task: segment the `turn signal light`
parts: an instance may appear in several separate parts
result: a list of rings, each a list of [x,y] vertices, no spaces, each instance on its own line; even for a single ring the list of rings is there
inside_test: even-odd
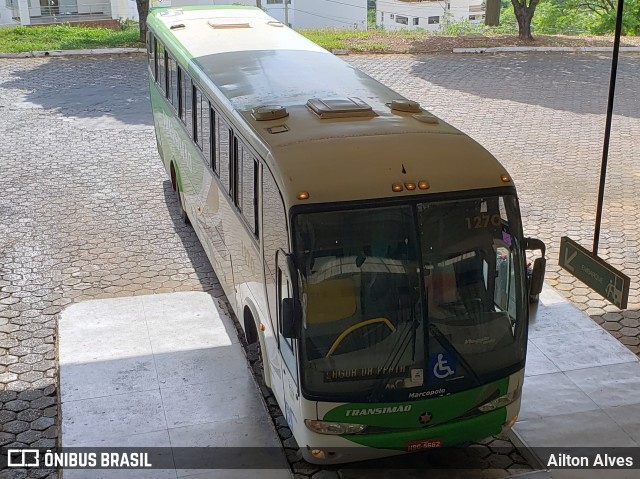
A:
[[[405,183],[405,188],[408,190],[415,190],[416,188],[416,184],[414,183]]]
[[[304,191],[297,193],[297,199],[301,200],[305,200],[309,199],[309,193],[305,191]]]
[[[502,174],[500,178],[501,178],[502,181],[506,183],[511,181],[510,177],[506,174]]]
[[[401,184],[397,184],[395,182],[392,186],[392,191],[397,192],[401,192],[403,190],[403,186]]]
[[[429,189],[430,185],[429,184],[427,181],[419,181],[418,184],[418,188],[424,190]]]

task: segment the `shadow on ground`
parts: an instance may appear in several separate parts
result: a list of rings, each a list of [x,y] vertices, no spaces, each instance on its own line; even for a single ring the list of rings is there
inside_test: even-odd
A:
[[[582,114],[602,114],[606,112],[609,84],[611,56],[604,54],[556,54],[528,53],[526,54],[456,55],[458,67],[452,73],[450,56],[416,56],[411,72],[416,77],[450,90],[456,90],[488,99],[505,100]],[[640,55],[623,53],[619,59],[614,114],[640,119],[640,84],[637,80],[640,70]],[[501,78],[500,88],[496,88],[496,70]],[[567,95],[568,90],[580,91],[579,95]],[[567,55],[571,55],[571,61],[567,62]]]
[[[149,98],[145,57],[141,55],[119,55],[115,56],[81,57],[61,57],[38,60],[13,60],[10,72],[12,78],[2,83],[3,89],[15,89],[18,93],[13,97],[11,106],[18,109],[40,107],[57,113],[64,116],[80,120],[99,119],[96,129],[115,128],[122,128],[123,124],[130,126],[136,125],[148,127],[153,125]],[[50,63],[55,63],[54,69]]]

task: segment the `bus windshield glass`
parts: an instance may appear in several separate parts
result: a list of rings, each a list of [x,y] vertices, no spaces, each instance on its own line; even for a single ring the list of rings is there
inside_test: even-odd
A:
[[[508,195],[450,201],[417,203],[405,205],[298,214],[295,219],[296,264],[299,270],[303,323],[300,347],[303,388],[306,394],[320,399],[368,402],[394,401],[442,395],[479,386],[504,377],[523,367],[526,343],[525,286],[521,245],[521,228],[516,197]]]

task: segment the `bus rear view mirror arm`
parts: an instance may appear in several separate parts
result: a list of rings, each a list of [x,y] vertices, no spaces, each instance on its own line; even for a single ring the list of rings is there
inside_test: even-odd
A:
[[[531,268],[527,267],[527,276],[529,296],[529,302],[534,303],[538,301],[538,297],[542,290],[546,267],[546,260],[545,256],[546,250],[545,244],[541,240],[532,238],[525,238],[524,241],[526,251],[541,250],[541,257],[535,259]]]
[[[282,336],[289,339],[299,339],[300,335],[300,329],[302,321],[301,304],[299,300],[294,298],[284,298],[282,304]]]

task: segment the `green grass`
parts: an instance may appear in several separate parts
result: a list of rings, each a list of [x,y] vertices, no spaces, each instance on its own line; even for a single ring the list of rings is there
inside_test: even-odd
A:
[[[115,31],[105,28],[84,27],[64,25],[58,25],[31,27],[6,27],[0,28],[0,52],[10,53],[49,50],[61,50],[103,48],[124,47],[139,47],[143,46],[139,41],[139,33],[138,24],[131,22],[125,22],[120,31]]]
[[[404,30],[392,32],[387,32],[377,29],[372,29],[364,31],[360,30],[315,29],[306,29],[297,31],[299,33],[320,46],[330,51],[334,49],[350,49],[356,51],[384,51],[389,49],[389,46],[380,42],[381,36],[385,38],[401,38],[409,40],[413,40],[425,37],[426,32],[422,30]]]

